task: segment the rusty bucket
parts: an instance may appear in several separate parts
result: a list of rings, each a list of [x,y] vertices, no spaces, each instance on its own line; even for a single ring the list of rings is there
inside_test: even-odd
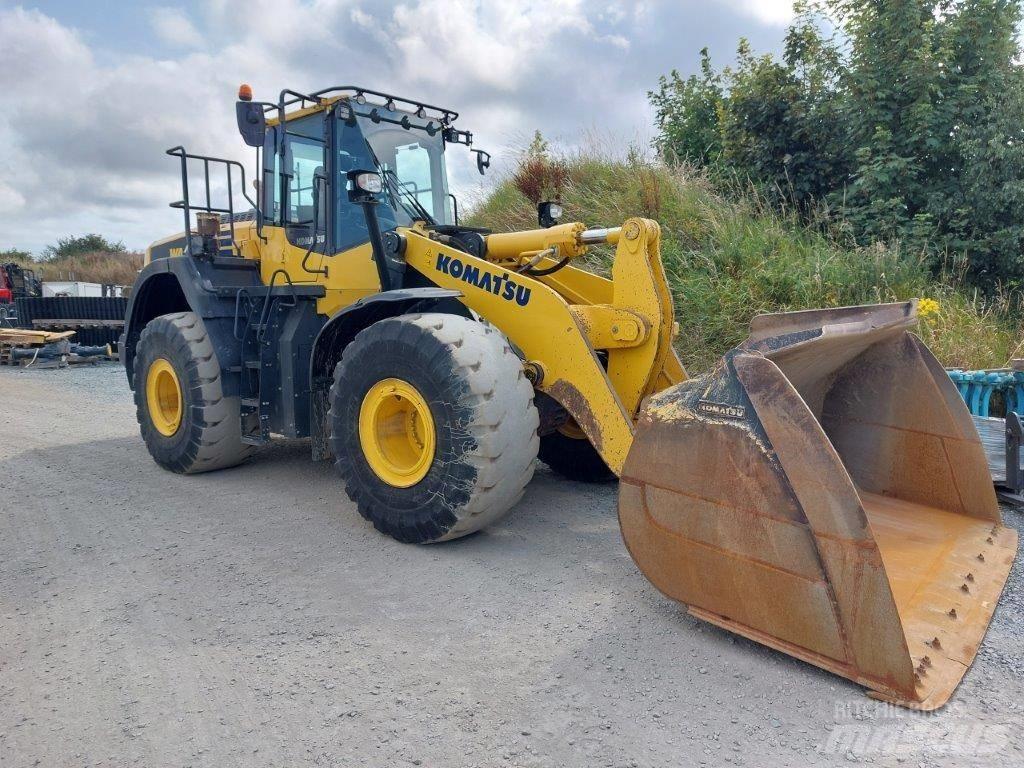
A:
[[[661,592],[686,604],[693,615],[864,685],[878,698],[922,709],[937,709],[947,701],[972,662],[987,629],[1016,552],[1017,532],[1002,524],[983,449],[967,409],[940,364],[915,335],[916,304],[908,303],[758,316],[747,341],[726,355],[710,373],[653,395],[644,408],[620,484],[619,517],[624,540],[637,565]]]

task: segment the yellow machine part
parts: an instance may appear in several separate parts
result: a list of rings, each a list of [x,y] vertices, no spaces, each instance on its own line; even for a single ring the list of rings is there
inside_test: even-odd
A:
[[[1017,533],[1002,524],[983,449],[966,407],[948,376],[921,341],[908,332],[917,324],[911,303],[757,317],[748,341],[725,356],[712,372],[649,398],[621,478],[619,515],[626,546],[645,575],[664,593],[688,605],[694,615],[865,685],[878,697],[920,709],[940,708],[949,698],[978,651],[1016,553]]]
[[[436,449],[436,430],[428,403],[421,393],[405,380],[388,378],[374,384],[364,396],[359,415],[359,436],[363,455],[372,470],[383,481],[395,487],[410,487],[421,481],[427,474],[432,464]]]
[[[500,329],[541,373],[534,386],[552,397],[568,411],[612,471],[620,472],[633,441],[633,422],[643,397],[686,377],[671,344],[672,310],[659,252],[660,230],[656,222],[634,217],[623,224],[610,280],[568,266],[548,277],[534,278],[495,261],[478,259],[429,238],[425,232],[407,229],[406,263],[436,285],[461,291],[463,303]],[[488,236],[488,256],[511,261],[516,253],[533,253],[575,239],[582,225],[566,225],[550,230],[537,230],[545,239],[500,235]],[[607,352],[607,369],[597,355],[597,349]],[[499,238],[492,255],[492,238]],[[627,323],[633,330],[624,334]],[[553,263],[557,256],[541,263]]]
[[[180,427],[184,410],[182,390],[177,374],[171,363],[166,358],[157,358],[150,366],[146,373],[146,400],[150,421],[159,433],[165,437],[172,437]]]
[[[422,227],[399,228],[406,241],[405,260],[408,268],[420,272],[430,283],[460,291],[462,302],[500,329],[542,375],[534,385],[564,406],[612,470],[620,471],[632,442],[634,421],[643,398],[687,377],[672,347],[673,313],[660,256],[660,228],[655,221],[635,217],[607,234],[607,242],[618,246],[610,279],[567,265],[550,275],[535,277],[518,271],[532,258],[538,270],[585,254],[588,247],[580,242],[583,225],[575,222],[544,229],[487,235],[487,259],[476,258],[434,239]],[[317,312],[328,317],[381,289],[369,243],[327,257],[290,243],[282,227],[263,226],[261,241],[252,221],[234,225],[235,240],[244,257],[259,260],[263,284],[318,284],[325,288],[325,296],[317,301]],[[598,350],[606,356],[606,364],[597,357]]]

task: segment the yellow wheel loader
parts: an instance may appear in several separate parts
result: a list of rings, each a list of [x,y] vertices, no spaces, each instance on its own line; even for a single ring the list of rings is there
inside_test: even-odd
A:
[[[914,335],[915,303],[760,316],[753,321],[749,338],[706,374],[689,380],[673,348],[674,313],[660,257],[658,223],[637,216],[608,229],[558,222],[556,205],[544,204],[536,230],[498,234],[461,225],[445,172],[445,150],[459,144],[472,148],[472,133],[455,128],[455,111],[362,88],[343,86],[308,94],[284,90],[275,102],[258,102],[244,85],[235,106],[240,134],[256,155],[255,196],[240,163],[171,149],[181,169],[183,232],[152,245],[131,297],[121,348],[145,443],[158,465],[189,474],[237,465],[273,436],[310,437],[314,459],[333,458],[350,499],[376,528],[406,543],[440,542],[472,533],[508,512],[523,495],[539,454],[556,472],[582,481],[619,477],[619,515],[624,542],[644,575],[700,618],[858,682],[883,699],[928,709],[945,703],[975,657],[1016,553],[1016,533],[1002,524],[979,438],[955,388],[927,348]],[[616,248],[609,278],[580,269],[578,260],[596,243]],[[474,149],[481,174],[491,162],[488,153]]]

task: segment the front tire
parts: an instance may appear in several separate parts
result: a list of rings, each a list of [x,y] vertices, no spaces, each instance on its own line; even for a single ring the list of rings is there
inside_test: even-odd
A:
[[[490,326],[456,315],[432,313],[387,318],[362,331],[348,346],[336,368],[330,394],[331,445],[348,495],[357,505],[360,513],[380,531],[406,543],[434,543],[467,535],[500,518],[519,501],[533,474],[538,448],[538,415],[533,402],[533,388],[523,374],[522,363],[501,334]]]
[[[238,398],[225,398],[222,388],[220,366],[201,319],[193,312],[180,312],[160,316],[150,321],[140,335],[136,350],[133,387],[141,434],[151,455],[160,466],[177,473],[194,474],[237,465],[250,456],[252,447],[242,443]]]

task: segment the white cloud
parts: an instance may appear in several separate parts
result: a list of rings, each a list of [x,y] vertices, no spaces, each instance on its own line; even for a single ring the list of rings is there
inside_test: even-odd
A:
[[[743,12],[752,16],[763,23],[778,26],[785,26],[794,18],[793,5],[793,0],[728,0]]]
[[[495,153],[495,172],[517,144],[539,127],[549,138],[566,137],[570,145],[585,125],[626,136],[649,131],[651,116],[643,95],[664,71],[693,67],[702,44],[732,51],[737,36],[759,29],[756,21],[743,22],[750,28],[722,29],[718,17],[737,25],[729,7],[696,0],[650,0],[635,5],[602,0],[390,0],[209,0],[191,17],[171,6],[144,12],[156,36],[177,53],[156,55],[141,42],[136,50],[104,46],[101,28],[86,35],[37,10],[0,7],[0,86],[9,106],[0,112],[0,246],[38,249],[59,237],[93,230],[137,248],[178,228],[178,214],[166,205],[180,196],[177,166],[163,151],[179,143],[196,152],[241,159],[251,168],[253,155],[237,138],[233,111],[238,83],[251,82],[257,98],[273,101],[282,87],[308,91],[351,82],[455,108],[462,113],[461,126],[474,132],[478,145]],[[454,148],[448,162],[458,192],[480,189],[470,154]],[[702,28],[694,29],[693,19],[699,10]]]
[[[499,0],[483,4],[470,0],[425,0],[414,6],[399,5],[395,10],[388,31],[401,55],[400,74],[411,80],[443,84],[469,78],[487,86],[506,91],[516,87],[566,37],[573,34],[588,36],[596,35],[579,0],[550,0],[546,2],[514,2]]]
[[[203,37],[195,27],[186,13],[179,8],[169,7],[157,7],[151,11],[151,24],[159,38],[170,45],[184,47],[199,47],[203,42]]]

